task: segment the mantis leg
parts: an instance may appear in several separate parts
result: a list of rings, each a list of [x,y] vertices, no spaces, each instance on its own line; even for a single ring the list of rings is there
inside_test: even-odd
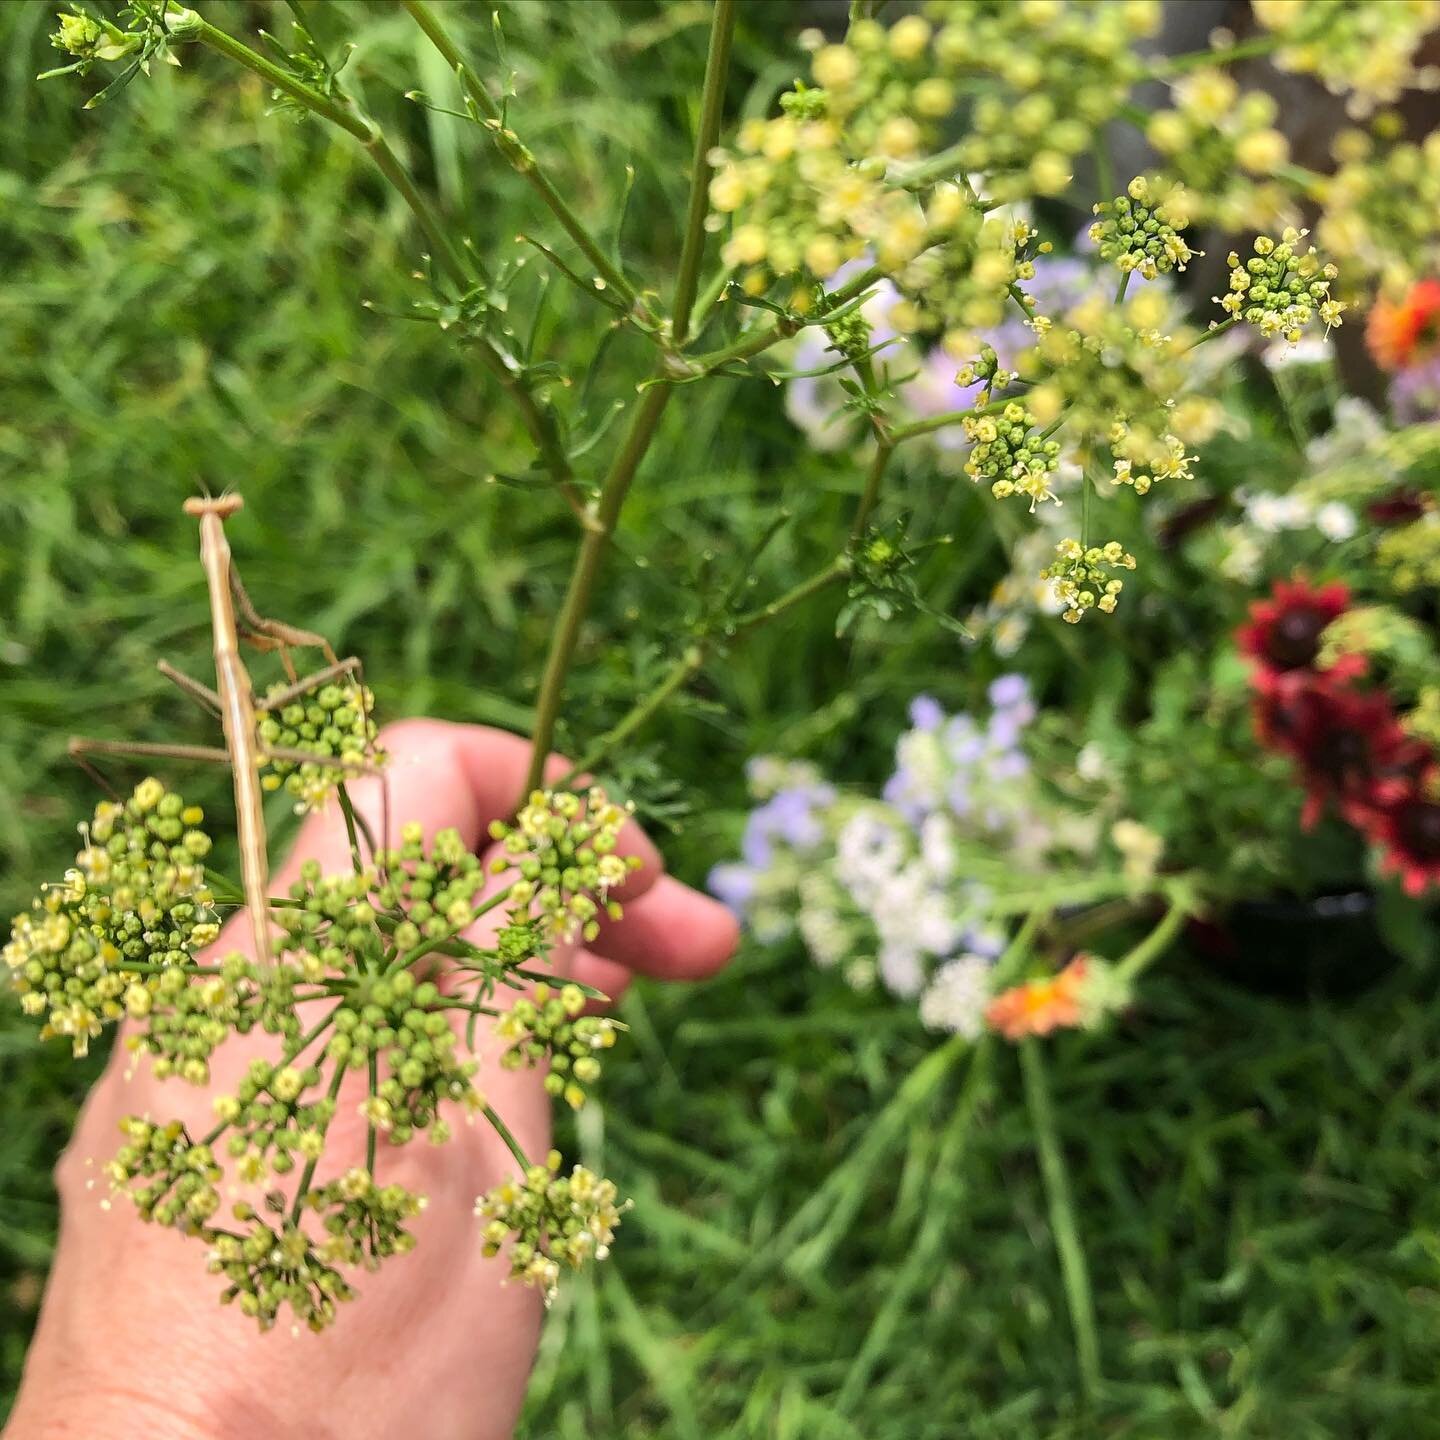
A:
[[[197,703],[217,718],[221,718],[222,710],[220,697],[217,692],[199,682],[162,659],[156,663],[158,671]]]
[[[296,673],[289,652],[290,648],[318,648],[330,665],[338,664],[338,657],[328,641],[321,635],[260,615],[244,587],[237,570],[232,563],[229,573],[229,583],[234,602],[237,624],[251,644],[264,651],[278,651],[288,677],[295,683]]]
[[[257,697],[257,702],[263,709],[271,711],[278,710],[334,679],[347,676],[359,682],[361,671],[361,663],[357,657],[347,657],[309,675],[301,677],[281,690]]]
[[[164,758],[229,766],[229,752],[218,748],[139,742],[114,741],[74,735],[68,742],[68,754],[85,773],[115,801],[122,798],[99,768],[88,760],[89,755],[104,755],[127,758]]]

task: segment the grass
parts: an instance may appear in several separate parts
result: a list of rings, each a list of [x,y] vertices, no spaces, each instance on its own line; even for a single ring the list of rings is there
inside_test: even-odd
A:
[[[1100,1384],[1086,1403],[1018,1059],[1008,1048],[982,1060],[926,1036],[903,1008],[855,996],[784,947],[747,950],[727,974],[694,991],[640,985],[624,1004],[629,1050],[572,1138],[637,1200],[611,1264],[564,1291],[545,1334],[524,1436],[913,1440],[1105,1436],[1381,1437],[1433,1435],[1434,1376],[1440,1359],[1440,1213],[1428,1163],[1440,1139],[1440,1008],[1429,975],[1403,966],[1350,1001],[1264,999],[1182,961],[1146,980],[1143,1004],[1116,1034],[1061,1039],[1043,1057],[1095,1304]],[[418,296],[412,226],[350,146],[265,112],[262,92],[209,56],[88,114],[77,83],[39,86],[50,5],[1,6],[0,358],[0,898],[14,908],[68,856],[72,824],[94,795],[62,757],[69,732],[201,740],[205,728],[153,670],[158,655],[203,674],[202,582],[180,500],[200,483],[241,488],[249,506],[232,538],[261,606],[323,629],[364,655],[384,710],[525,727],[574,531],[558,496],[483,482],[524,467],[525,446],[504,404],[435,328],[388,319]],[[579,655],[566,743],[581,743],[620,715],[635,684],[675,653],[685,620],[738,577],[763,601],[825,560],[861,481],[842,458],[802,458],[770,386],[723,381],[683,392],[637,485]],[[692,802],[666,843],[675,870],[693,881],[734,846],[744,802],[741,762],[756,750],[812,755],[844,781],[877,781],[909,695],[922,686],[959,705],[987,678],[937,625],[917,619],[834,640],[835,597],[820,597],[734,648],[648,736],[656,772],[629,776],[652,811],[669,811],[672,785]],[[506,6],[526,139],[570,175],[582,214],[606,216],[628,160],[639,170],[623,239],[636,271],[660,276],[680,221],[706,8],[680,4]],[[7,1007],[0,1019],[0,1362],[13,1388],[57,1220],[48,1175],[88,1076]],[[356,36],[355,81],[458,224],[492,253],[522,224],[550,236],[524,188],[462,124],[390,98],[417,83],[439,95],[445,82],[403,16],[349,0],[323,8],[327,34]],[[967,540],[927,559],[922,588],[942,608],[980,594],[997,553],[972,494],[912,461],[919,526]],[[732,104],[758,109],[795,68],[773,60],[777,11],[752,9],[739,37]],[[580,378],[596,333],[591,315],[557,285],[539,327]],[[621,339],[592,395],[596,415],[643,371],[644,352]],[[208,6],[229,28],[283,27],[283,6]],[[794,517],[758,562],[748,542],[782,503]],[[474,6],[465,40],[489,65],[484,6]],[[186,788],[223,807],[219,781],[199,775]]]

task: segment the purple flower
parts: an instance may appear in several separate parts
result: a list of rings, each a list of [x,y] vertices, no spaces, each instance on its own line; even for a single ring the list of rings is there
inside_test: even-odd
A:
[[[707,888],[740,919],[744,918],[746,910],[756,891],[757,879],[755,872],[748,866],[732,862],[719,864],[712,868],[707,879]]]
[[[986,751],[986,739],[977,732],[969,716],[960,716],[951,722],[946,731],[946,748],[951,760],[960,765],[974,764]]]
[[[1396,418],[1408,424],[1440,416],[1440,352],[1432,357],[1397,374],[1391,384],[1389,395]]]
[[[746,864],[756,870],[761,871],[768,869],[773,859],[773,847],[770,836],[762,824],[757,824],[758,811],[749,816],[742,839],[741,854]]]
[[[1004,711],[997,711],[992,714],[987,726],[987,739],[992,750],[1008,751],[1016,744],[1023,727],[1016,719],[1012,712]]]
[[[1026,774],[1029,768],[1029,762],[1026,756],[1018,751],[1011,750],[996,756],[990,766],[991,777],[1002,779],[1014,779]]]
[[[933,731],[939,728],[944,719],[944,712],[938,701],[931,696],[923,694],[913,699],[908,710],[913,728],[925,731]]]
[[[1028,701],[1030,697],[1029,684],[1025,677],[1019,674],[1007,674],[999,677],[991,683],[986,694],[992,707],[999,709],[1019,705]]]

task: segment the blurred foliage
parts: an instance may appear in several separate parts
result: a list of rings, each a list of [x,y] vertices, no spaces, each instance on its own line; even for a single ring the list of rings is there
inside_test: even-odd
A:
[[[632,1038],[575,1141],[638,1201],[609,1269],[566,1290],[546,1330],[525,1436],[946,1438],[951,1437],[1424,1435],[1433,1422],[1440,1218],[1424,1160],[1437,1141],[1440,1011],[1427,981],[1406,968],[1350,1004],[1264,1002],[1190,970],[1156,982],[1125,1032],[1057,1044],[1050,1064],[1094,1275],[1109,1389],[1099,1416],[1080,1412],[1057,1268],[1011,1055],[1001,1057],[1000,1101],[962,1160],[945,1141],[962,1068],[895,1007],[855,996],[793,953],[751,953],[699,991],[638,986],[622,1007]],[[208,724],[154,670],[158,657],[203,676],[209,664],[193,528],[179,505],[198,485],[242,490],[248,507],[231,532],[238,562],[260,607],[320,629],[364,658],[384,716],[421,712],[524,729],[575,535],[557,496],[484,482],[524,467],[529,451],[505,404],[451,338],[403,317],[425,293],[411,221],[350,144],[268,110],[262,87],[205,54],[88,114],[73,83],[38,86],[52,7],[29,0],[0,6],[0,391],[0,897],[12,907],[63,857],[93,788],[63,757],[69,733],[204,741]],[[832,555],[860,477],[846,456],[803,456],[771,386],[724,380],[683,390],[637,483],[574,669],[564,743],[579,746],[616,718],[710,599],[738,582],[760,603]],[[834,637],[838,596],[826,595],[735,645],[648,734],[626,777],[677,830],[666,843],[674,870],[692,881],[732,849],[745,805],[741,761],[758,750],[813,755],[840,779],[876,781],[910,695],[923,687],[958,709],[990,678],[942,623],[924,614]],[[679,224],[705,40],[705,4],[584,2],[503,7],[526,139],[566,175],[579,210],[599,223],[637,170],[622,241],[629,264],[659,287]],[[521,183],[465,123],[399,99],[412,86],[445,97],[450,79],[405,17],[386,4],[338,0],[312,8],[324,43],[357,42],[346,78],[483,254],[514,254],[517,228],[556,239]],[[3,1385],[14,1386],[56,1220],[48,1173],[88,1077],[7,1008],[0,1019],[0,1266]],[[962,616],[1004,567],[973,490],[940,476],[923,454],[906,457],[911,539],[961,538],[925,551],[916,582],[931,607]],[[754,2],[743,11],[731,104],[753,114],[795,73],[782,39],[801,11]],[[603,317],[557,279],[538,318],[537,338],[583,386]],[[1102,677],[1109,646],[1183,649],[1189,612],[1161,596],[1144,627],[1085,636]],[[628,394],[647,359],[637,339],[616,337],[593,381],[596,404]],[[231,29],[284,28],[283,4],[211,4],[206,13]],[[446,7],[469,52],[494,67],[486,4]],[[1032,659],[1043,688],[1078,643],[1072,632]],[[224,804],[221,777],[183,777],[199,801]],[[1264,423],[1229,459],[1233,469],[1264,457]],[[543,286],[538,274],[512,315],[523,336]],[[751,546],[783,506],[790,517],[758,560]]]

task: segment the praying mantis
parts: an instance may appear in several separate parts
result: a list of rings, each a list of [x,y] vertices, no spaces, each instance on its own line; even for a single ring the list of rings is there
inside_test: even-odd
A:
[[[199,522],[200,559],[207,583],[216,677],[214,690],[162,660],[157,667],[174,685],[221,721],[224,748],[71,737],[68,753],[88,769],[87,755],[162,758],[228,765],[232,770],[243,893],[257,959],[270,956],[269,863],[260,769],[268,762],[316,763],[352,774],[373,773],[377,767],[371,759],[317,753],[263,744],[258,733],[256,692],[240,651],[242,639],[259,651],[278,653],[289,684],[265,695],[263,709],[275,712],[333,680],[347,677],[364,694],[358,658],[339,658],[323,636],[259,615],[240,579],[224,528],[225,521],[244,508],[241,495],[230,493],[218,497],[196,496],[184,501],[184,512]],[[297,675],[291,648],[319,649],[327,664],[304,677]]]

